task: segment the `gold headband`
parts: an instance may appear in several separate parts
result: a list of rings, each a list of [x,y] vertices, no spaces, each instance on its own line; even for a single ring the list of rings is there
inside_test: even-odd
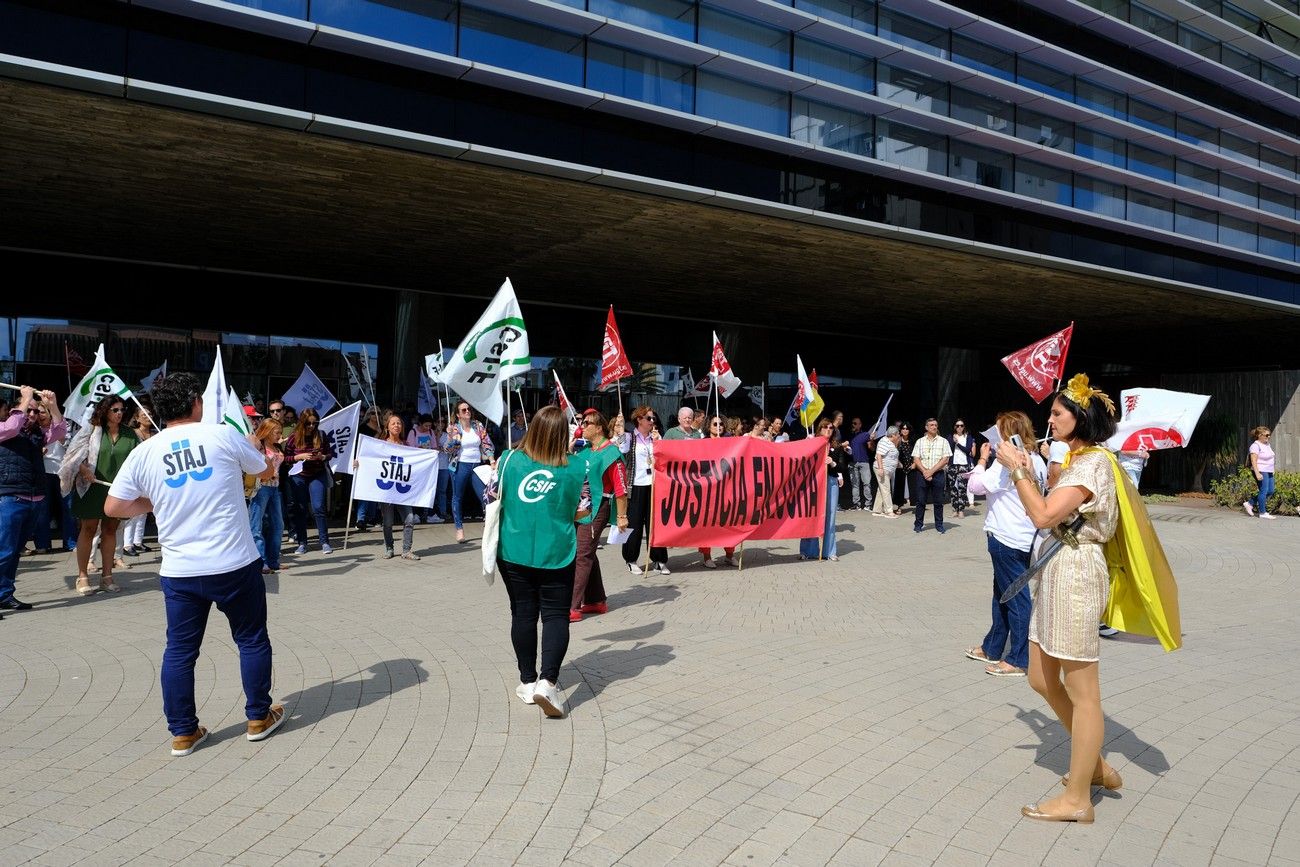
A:
[[[1091,387],[1086,374],[1080,373],[1072,377],[1061,392],[1085,410],[1089,405],[1093,397],[1099,398],[1113,417],[1116,413],[1116,408],[1110,397],[1099,389]]]

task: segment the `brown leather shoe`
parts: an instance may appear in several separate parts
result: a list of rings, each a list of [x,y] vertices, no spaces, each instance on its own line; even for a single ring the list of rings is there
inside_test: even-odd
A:
[[[253,742],[264,740],[283,724],[285,717],[284,707],[280,705],[274,705],[270,709],[266,718],[259,720],[250,720],[247,725],[247,740]]]
[[[1112,766],[1106,765],[1105,770],[1100,774],[1094,776],[1090,783],[1093,786],[1101,786],[1108,790],[1113,791],[1119,790],[1123,784],[1122,777]],[[1069,776],[1068,774],[1061,778],[1061,782],[1062,786],[1068,786]]]
[[[1065,813],[1050,813],[1039,810],[1038,804],[1022,806],[1022,815],[1027,818],[1041,821],[1060,822],[1074,822],[1082,824],[1090,824],[1094,822],[1094,810],[1091,805],[1081,810]]]
[[[171,755],[176,758],[190,755],[195,749],[207,739],[209,732],[205,727],[199,726],[192,734],[174,737],[172,742]]]

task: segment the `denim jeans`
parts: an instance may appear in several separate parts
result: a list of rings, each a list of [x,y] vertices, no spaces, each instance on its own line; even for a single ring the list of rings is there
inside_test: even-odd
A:
[[[465,462],[459,462],[452,478],[452,500],[451,507],[455,528],[463,529],[462,502],[467,487],[472,487],[476,495],[481,501],[484,491],[484,484],[474,472],[475,466]]]
[[[521,683],[535,682],[539,675],[537,667],[538,619],[542,621],[541,678],[557,684],[560,669],[569,644],[570,605],[573,594],[575,567],[574,561],[558,569],[535,568],[498,559],[498,565],[510,600],[512,619],[511,638],[517,659]]]
[[[259,554],[267,568],[278,571],[280,567],[283,525],[282,520],[283,513],[280,500],[280,488],[262,485],[257,489],[249,504],[250,525],[254,542]]]
[[[357,502],[356,525],[367,525],[374,522],[378,505],[369,501],[359,500]]]
[[[299,545],[305,545],[307,541],[307,516],[310,512],[314,519],[321,545],[329,544],[328,525],[325,508],[326,496],[326,478],[323,474],[306,480],[300,475],[291,476],[294,495],[297,505],[295,516],[295,536]]]
[[[943,528],[943,506],[946,490],[946,472],[937,472],[927,481],[918,468],[911,472],[909,481],[912,488],[914,507],[914,527],[923,527],[927,502],[933,502],[935,529]]]
[[[452,475],[449,469],[444,467],[439,469],[437,478],[434,511],[441,517],[445,519],[450,517],[450,502],[452,482]]]
[[[991,661],[1004,660],[1017,668],[1028,669],[1028,633],[1032,602],[1029,587],[1025,587],[1004,605],[999,601],[1002,594],[1010,585],[1030,565],[1030,552],[1018,550],[1001,543],[990,532],[987,536],[987,546],[992,562],[994,572],[991,627],[982,644],[983,651]]]
[[[1274,474],[1271,472],[1261,472],[1262,479],[1259,482],[1259,491],[1256,500],[1257,515],[1262,515],[1267,513],[1267,499],[1275,492]]]
[[[165,716],[172,736],[188,735],[198,727],[193,668],[199,655],[211,605],[215,604],[228,620],[232,637],[239,650],[241,675],[246,701],[246,717],[250,720],[265,719],[271,705],[272,648],[267,631],[267,612],[265,583],[261,574],[262,560],[256,560],[244,567],[218,575],[182,578],[160,577],[167,619],[167,643],[161,665],[161,684]]]
[[[44,511],[40,503],[10,495],[0,496],[0,601],[8,600],[14,595],[17,569],[21,553],[30,534],[38,513]]]
[[[817,537],[802,539],[800,543],[800,554],[809,559],[818,559],[819,555],[823,560],[837,555],[835,527],[835,521],[839,498],[839,488],[834,477],[827,477],[826,513],[824,527],[824,538],[820,540]]]
[[[50,523],[51,519],[51,499],[47,496],[35,504],[35,509],[33,517],[30,538],[37,550],[48,550],[52,548]]]

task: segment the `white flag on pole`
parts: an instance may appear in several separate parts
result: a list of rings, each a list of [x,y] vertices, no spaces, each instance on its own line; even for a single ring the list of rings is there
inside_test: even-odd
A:
[[[508,278],[501,286],[497,294],[442,370],[439,379],[490,420],[504,424],[506,412],[501,381],[527,372],[531,365],[528,335],[519,304],[511,283]]]
[[[214,364],[203,395],[203,406],[202,419],[203,423],[217,424],[221,423],[226,413],[226,406],[231,390],[226,381],[220,346],[216,348]]]
[[[715,379],[720,393],[725,398],[729,398],[741,384],[741,379],[735,375],[726,357],[715,330],[713,336],[712,358],[709,375]]]
[[[872,431],[872,439],[878,439],[885,436],[888,426],[888,410],[894,394],[891,392],[887,399],[885,404]]]
[[[323,415],[335,406],[338,402],[335,397],[313,372],[309,366],[305,364],[302,372],[297,380],[284,394],[281,399],[286,404],[295,408],[299,414],[307,407],[314,408],[319,415]]]
[[[432,415],[435,411],[437,403],[433,395],[429,380],[424,370],[421,370],[419,375],[420,381],[420,388],[417,398],[417,412],[420,414],[427,414]]]
[[[356,449],[357,467],[354,474],[355,498],[373,502],[383,502],[418,507],[430,507],[435,499],[439,459],[439,451],[388,443],[372,437],[360,437]]]
[[[426,375],[431,382],[437,382],[445,364],[445,360],[441,351],[424,356],[424,370]]]
[[[119,396],[124,400],[134,399],[133,393],[105,361],[103,343],[98,347],[94,360],[85,376],[72,391],[64,404],[64,415],[70,420],[82,426],[86,425],[95,407],[102,398],[111,395]]]
[[[1140,448],[1152,450],[1186,447],[1211,396],[1142,387],[1122,390],[1120,397],[1121,416],[1116,434],[1105,443],[1112,450],[1136,451]]]
[[[142,378],[140,385],[140,390],[146,393],[151,391],[157,381],[161,378],[165,378],[167,371],[167,359],[161,365]]]
[[[319,425],[319,431],[334,455],[329,462],[330,470],[336,474],[352,475],[352,461],[360,418],[361,401],[355,401],[349,405],[321,419]],[[301,467],[301,463],[295,463],[295,467]]]
[[[351,361],[345,353],[341,353],[345,361],[347,367],[350,387],[348,396],[359,395],[362,401],[369,402],[368,398],[356,370]]]
[[[244,412],[243,405],[233,387],[229,391],[221,422],[234,428],[247,436],[252,430],[250,420]]]

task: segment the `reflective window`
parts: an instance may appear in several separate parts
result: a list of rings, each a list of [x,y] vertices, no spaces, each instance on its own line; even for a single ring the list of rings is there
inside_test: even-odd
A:
[[[370,0],[313,0],[310,4],[310,20],[317,23],[446,54],[456,54],[455,4],[444,0],[430,0],[426,2],[397,4]]]
[[[1261,62],[1260,80],[1264,83],[1292,95],[1296,95],[1299,82],[1295,76],[1272,64],[1265,62]]]
[[[1076,82],[1076,103],[1091,108],[1101,113],[1121,118],[1127,117],[1127,95],[1091,82],[1085,78],[1079,77]]]
[[[1067,170],[1023,159],[1016,159],[1016,166],[1014,191],[1018,194],[1068,207],[1073,205],[1073,194],[1072,173]]]
[[[1261,165],[1271,168],[1291,177],[1297,177],[1297,158],[1265,146],[1261,145],[1259,149],[1259,159]]]
[[[934,56],[947,57],[949,45],[949,31],[903,14],[882,8],[878,14],[878,29],[879,35],[898,44],[905,45]]]
[[[1192,237],[1211,242],[1216,242],[1218,229],[1217,214],[1210,210],[1200,208],[1183,203],[1177,203],[1175,209],[1175,220],[1174,231],[1181,235]]]
[[[1128,151],[1128,166],[1129,170],[1151,177],[1167,181],[1173,181],[1175,177],[1173,157],[1129,142]]]
[[[767,89],[700,70],[697,79],[697,113],[704,116],[777,135],[788,136],[790,131],[789,96],[786,92]]]
[[[106,327],[100,323],[79,320],[44,318],[20,318],[7,320],[13,331],[9,338],[16,362],[69,365],[75,368],[84,368],[79,375],[84,376],[94,359],[98,346],[106,340]]]
[[[1176,118],[1176,137],[1199,147],[1212,151],[1218,151],[1219,145],[1219,129],[1181,115]]]
[[[879,79],[877,90],[878,96],[933,113],[944,115],[948,114],[948,86],[946,82],[938,81],[917,73],[881,64],[877,67]]]
[[[1220,196],[1224,199],[1251,207],[1258,207],[1258,184],[1253,181],[1224,172],[1220,176]]]
[[[876,4],[867,0],[794,0],[794,7],[854,29],[872,33],[876,32]]]
[[[460,55],[467,59],[579,86],[583,85],[583,37],[562,32],[466,6],[461,11]]]
[[[1184,47],[1208,59],[1219,62],[1219,40],[1187,26],[1180,26],[1178,36],[1178,43]]]
[[[996,77],[1010,81],[1015,79],[1015,55],[1010,52],[954,33],[951,42],[951,59],[966,66],[979,70]]]
[[[878,158],[890,163],[936,174],[945,174],[947,165],[946,138],[942,136],[894,122],[877,119],[877,143],[876,154]]]
[[[1075,146],[1073,134],[1074,125],[1072,123],[1027,109],[1020,108],[1016,109],[1016,121],[1015,134],[1018,138],[1051,148],[1071,153]]]
[[[794,44],[794,70],[798,73],[854,89],[866,93],[874,93],[874,62],[871,58],[849,52],[819,42],[796,37]]]
[[[1124,167],[1126,163],[1126,141],[1082,127],[1077,127],[1074,150],[1076,155],[1118,167]]]
[[[786,30],[772,27],[753,20],[720,11],[708,6],[701,6],[699,10],[699,42],[724,51],[784,69],[790,68],[790,32]]]
[[[1175,116],[1173,112],[1135,98],[1129,98],[1128,103],[1128,110],[1129,120],[1136,124],[1169,136],[1175,135]]]
[[[1261,225],[1257,228],[1259,232],[1258,243],[1258,251],[1263,254],[1290,261],[1294,260],[1296,256],[1295,236],[1291,233]]]
[[[976,93],[957,87],[951,87],[950,116],[979,127],[1009,134],[1013,131],[1013,110],[1011,104],[996,97]]]
[[[1074,76],[1045,65],[1039,64],[1020,57],[1017,66],[1017,81],[1021,84],[1043,93],[1057,97],[1067,101],[1075,101]]]
[[[792,123],[792,138],[815,145],[864,156],[871,156],[873,152],[873,128],[870,116],[796,97],[793,101]]]
[[[1166,198],[1155,196],[1140,190],[1128,189],[1128,200],[1127,219],[1146,226],[1169,230],[1173,230],[1173,214],[1172,201]]]
[[[226,0],[239,5],[285,16],[303,19],[307,17],[308,0]]]
[[[1219,219],[1219,243],[1253,252],[1257,250],[1258,242],[1257,228],[1254,223],[1226,215],[1221,215]]]
[[[1221,129],[1219,135],[1220,151],[1227,155],[1239,157],[1253,164],[1258,164],[1260,151],[1258,143],[1240,137]]]
[[[1013,169],[1011,156],[955,140],[950,144],[949,155],[949,176],[979,185],[1009,191],[1013,190],[1014,180]]]
[[[694,70],[690,67],[592,41],[588,46],[587,84],[588,88],[688,113],[694,112]]]
[[[1250,77],[1257,79],[1261,77],[1261,69],[1259,59],[1228,44],[1221,44],[1221,63],[1226,66]]]
[[[650,30],[663,33],[689,41],[694,41],[696,36],[695,19],[695,3],[682,0],[588,0],[588,10],[592,13],[638,26]]]
[[[1152,10],[1138,3],[1132,3],[1129,17],[1130,23],[1145,31],[1168,41],[1174,41],[1176,34],[1176,26],[1173,20]]]
[[[1296,203],[1296,197],[1288,192],[1274,189],[1261,183],[1259,190],[1259,207],[1263,210],[1290,219],[1294,219],[1296,215],[1295,207]]]
[[[1218,177],[1218,170],[1179,158],[1176,162],[1176,182],[1181,187],[1198,191],[1208,195],[1217,196],[1219,192]]]

